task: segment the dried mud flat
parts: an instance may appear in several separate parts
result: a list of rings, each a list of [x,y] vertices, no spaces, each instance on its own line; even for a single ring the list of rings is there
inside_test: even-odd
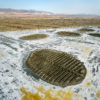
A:
[[[89,31],[85,32],[79,32],[79,29],[83,28],[83,27],[79,27],[77,28],[62,28],[54,29],[34,30],[19,31],[5,32],[0,32],[0,100],[24,100],[26,99],[22,99],[23,95],[21,95],[20,87],[24,93],[26,93],[26,97],[33,93],[33,94],[37,92],[36,88],[33,86],[37,87],[41,86],[45,88],[45,89],[49,91],[53,89],[55,94],[57,90],[62,91],[63,89],[63,93],[67,93],[70,97],[71,95],[71,100],[99,100],[100,98],[100,71],[100,41],[99,43],[100,39],[99,37],[89,36],[90,32]],[[65,52],[72,55],[77,59],[84,63],[85,68],[86,66],[87,72],[86,76],[84,79],[80,84],[68,86],[63,88],[59,86],[53,85],[42,80],[38,77],[35,76],[30,69],[28,69],[25,63],[31,52],[36,50],[38,49],[48,49],[55,50],[63,52]],[[20,37],[28,35],[36,34],[40,34],[43,33],[49,36],[48,37],[40,40],[21,40]],[[61,32],[59,31],[63,31],[79,33],[81,35],[78,37],[66,36],[62,36],[56,33]],[[89,27],[84,27],[85,28],[90,28],[94,30],[94,31],[90,33],[94,34],[96,33],[100,34],[100,28],[97,27],[99,26],[91,26]],[[21,88],[27,88],[29,92],[27,93]],[[38,93],[38,97],[39,95],[43,98],[40,93]],[[79,98],[75,98],[76,94]],[[44,95],[47,93],[43,91]],[[70,92],[66,91],[70,90]],[[43,89],[42,87],[40,90]],[[39,99],[42,100],[44,100],[43,99]],[[51,92],[50,95],[51,97]],[[56,99],[59,100],[61,99]],[[62,99],[65,100],[67,99]]]

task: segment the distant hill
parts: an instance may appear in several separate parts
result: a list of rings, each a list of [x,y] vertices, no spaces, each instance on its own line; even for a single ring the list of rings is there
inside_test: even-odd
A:
[[[11,13],[15,13],[13,12],[20,13],[31,13],[32,15],[32,13],[36,14],[34,13],[39,14],[43,14],[50,15],[54,13],[43,11],[32,10],[28,10],[20,9],[20,10],[8,8],[7,9],[5,8],[0,8],[0,12]]]
[[[40,17],[100,17],[100,16],[94,15],[90,15],[86,14],[88,15],[84,14],[71,15],[63,14],[57,14],[50,12],[44,11],[30,10],[18,9],[20,10],[8,8],[0,8],[0,17],[4,18],[5,17],[23,17],[21,18],[26,17],[37,17],[35,18]]]
[[[29,10],[19,9],[21,10],[6,8],[8,9],[4,8],[0,8],[0,17],[28,17],[28,16],[32,17],[39,16],[51,16],[56,15],[54,13],[45,11]]]

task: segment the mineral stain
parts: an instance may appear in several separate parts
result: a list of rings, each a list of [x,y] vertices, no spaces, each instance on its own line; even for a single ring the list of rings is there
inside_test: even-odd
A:
[[[4,54],[0,52],[0,56],[4,56]]]
[[[90,82],[87,82],[86,87],[88,87],[92,84]]]
[[[96,97],[100,99],[100,92],[99,90],[96,94]]]
[[[22,93],[22,99],[20,100],[80,100],[78,99],[82,97],[81,96],[77,94],[71,92],[71,89],[67,90],[69,91],[61,90],[55,90],[51,88],[47,89],[47,90],[43,88],[45,87],[41,86],[39,87],[35,87],[33,88],[37,90],[37,92],[35,93],[29,92],[28,90],[23,87],[21,88],[20,89]],[[45,96],[40,96],[40,93],[44,95]]]

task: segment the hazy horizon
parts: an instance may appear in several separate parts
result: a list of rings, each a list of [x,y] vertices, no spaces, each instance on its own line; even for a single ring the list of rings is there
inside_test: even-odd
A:
[[[12,0],[14,1],[10,0],[0,0],[0,8],[6,8],[17,9],[34,10],[45,11],[61,14],[73,14],[73,15],[77,14],[96,15],[100,15],[100,0]]]

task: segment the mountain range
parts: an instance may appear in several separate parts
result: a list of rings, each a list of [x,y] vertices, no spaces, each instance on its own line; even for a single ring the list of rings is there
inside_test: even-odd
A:
[[[70,16],[73,17],[71,16],[78,17],[100,17],[100,16],[95,15],[83,14],[72,15],[66,14],[57,14],[50,12],[45,11],[31,10],[18,9],[4,8],[0,8],[0,17],[42,17],[40,16],[45,17],[55,17],[53,16],[58,17],[66,17]]]

